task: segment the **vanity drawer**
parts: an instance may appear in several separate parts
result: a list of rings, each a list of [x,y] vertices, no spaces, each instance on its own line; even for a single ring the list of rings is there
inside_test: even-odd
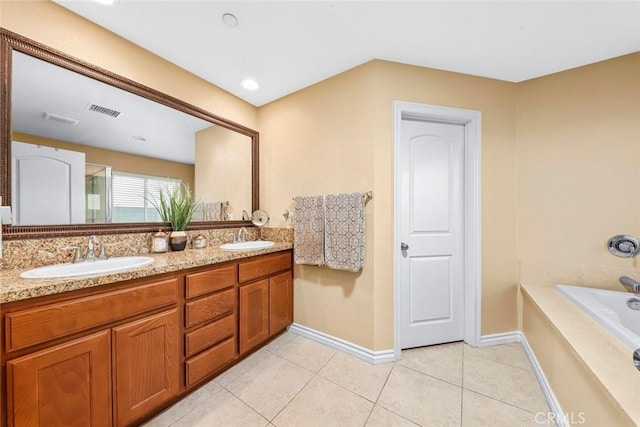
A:
[[[216,318],[233,312],[236,306],[237,296],[236,288],[232,288],[203,298],[186,303],[185,318],[185,325],[187,328]]]
[[[89,296],[7,314],[5,318],[6,352],[58,338],[141,313],[176,303],[178,296],[178,279],[174,277],[166,280],[141,285],[130,288]]]
[[[236,340],[232,337],[212,348],[186,361],[185,365],[186,369],[186,376],[185,374],[186,386],[188,387],[197,383],[236,358],[237,354]]]
[[[223,318],[190,332],[185,334],[185,347],[186,357],[189,357],[227,338],[234,336],[236,332],[236,316],[232,314]]]
[[[242,262],[239,265],[239,280],[241,283],[262,277],[267,276],[280,271],[290,269],[292,265],[291,252],[286,252],[265,256],[252,261]]]
[[[191,298],[233,286],[237,283],[237,264],[197,273],[189,274],[186,277],[185,294],[186,298]]]

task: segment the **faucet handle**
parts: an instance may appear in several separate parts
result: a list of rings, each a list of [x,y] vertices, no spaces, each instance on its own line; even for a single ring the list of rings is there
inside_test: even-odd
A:
[[[75,263],[83,261],[82,255],[81,253],[80,246],[66,246],[68,247],[63,247],[64,250],[74,250],[74,257],[71,263]]]
[[[101,242],[100,245],[100,251],[98,256],[98,260],[99,259],[103,260],[108,258],[108,256],[106,252],[106,248],[108,247],[115,246],[117,245],[114,243],[107,243]]]

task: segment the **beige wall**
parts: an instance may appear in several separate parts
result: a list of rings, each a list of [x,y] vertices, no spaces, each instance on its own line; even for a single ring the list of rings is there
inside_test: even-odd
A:
[[[564,283],[623,289],[616,281],[620,275],[627,274],[639,278],[638,261],[614,256],[608,252],[606,243],[611,236],[624,233],[640,235],[640,52],[607,61],[524,82],[518,85],[518,195],[519,217],[518,234],[522,282],[537,285]]]
[[[517,289],[515,151],[515,84],[382,61],[372,61],[260,108],[259,123],[261,133],[262,207],[275,214],[292,208],[291,197],[302,195],[373,190],[373,199],[366,207],[367,230],[366,263],[360,275],[310,266],[296,267],[295,321],[304,325],[375,350],[390,349],[393,344],[393,101],[398,100],[457,107],[482,111],[483,273],[483,308],[482,333],[487,334],[514,330],[517,326],[515,302]],[[279,215],[272,214],[277,220],[275,225],[286,225]]]
[[[90,163],[112,166],[113,171],[168,177],[181,179],[193,189],[194,177],[194,166],[187,164],[108,150],[46,138],[14,132],[12,135],[14,141],[17,141],[75,151],[85,152],[85,162]]]
[[[244,209],[251,215],[252,209],[252,149],[251,138],[218,126],[212,126],[195,134],[195,162],[196,198],[202,203],[219,202],[229,202],[227,213],[232,214],[234,220],[240,220]]]

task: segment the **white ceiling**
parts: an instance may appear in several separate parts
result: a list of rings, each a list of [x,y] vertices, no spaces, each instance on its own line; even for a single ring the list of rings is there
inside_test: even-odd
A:
[[[103,6],[91,0],[53,0],[65,7],[257,106],[262,105],[375,58],[515,82],[521,81],[627,54],[640,51],[640,0],[618,1],[523,1],[513,0],[491,1],[308,1],[118,0],[115,6]],[[253,93],[241,87],[240,80],[250,76],[259,82],[261,88]],[[229,27],[222,20],[223,13],[232,13],[239,19],[239,26]]]
[[[116,151],[169,160],[189,164],[195,164],[195,133],[215,125],[206,121],[60,67],[19,52],[14,52],[12,82],[12,131]],[[117,117],[97,113],[88,109],[92,104],[120,112]],[[58,120],[46,120],[44,116],[48,113],[66,119],[78,120],[76,124],[64,123]]]

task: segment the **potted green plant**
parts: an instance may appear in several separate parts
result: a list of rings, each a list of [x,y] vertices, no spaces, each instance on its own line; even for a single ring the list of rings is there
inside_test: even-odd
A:
[[[195,211],[197,204],[187,184],[182,183],[171,190],[161,191],[160,192],[158,201],[151,200],[151,202],[158,212],[162,220],[171,224],[172,230],[170,237],[170,245],[173,251],[180,251],[185,249],[187,243],[187,239],[185,231]]]

